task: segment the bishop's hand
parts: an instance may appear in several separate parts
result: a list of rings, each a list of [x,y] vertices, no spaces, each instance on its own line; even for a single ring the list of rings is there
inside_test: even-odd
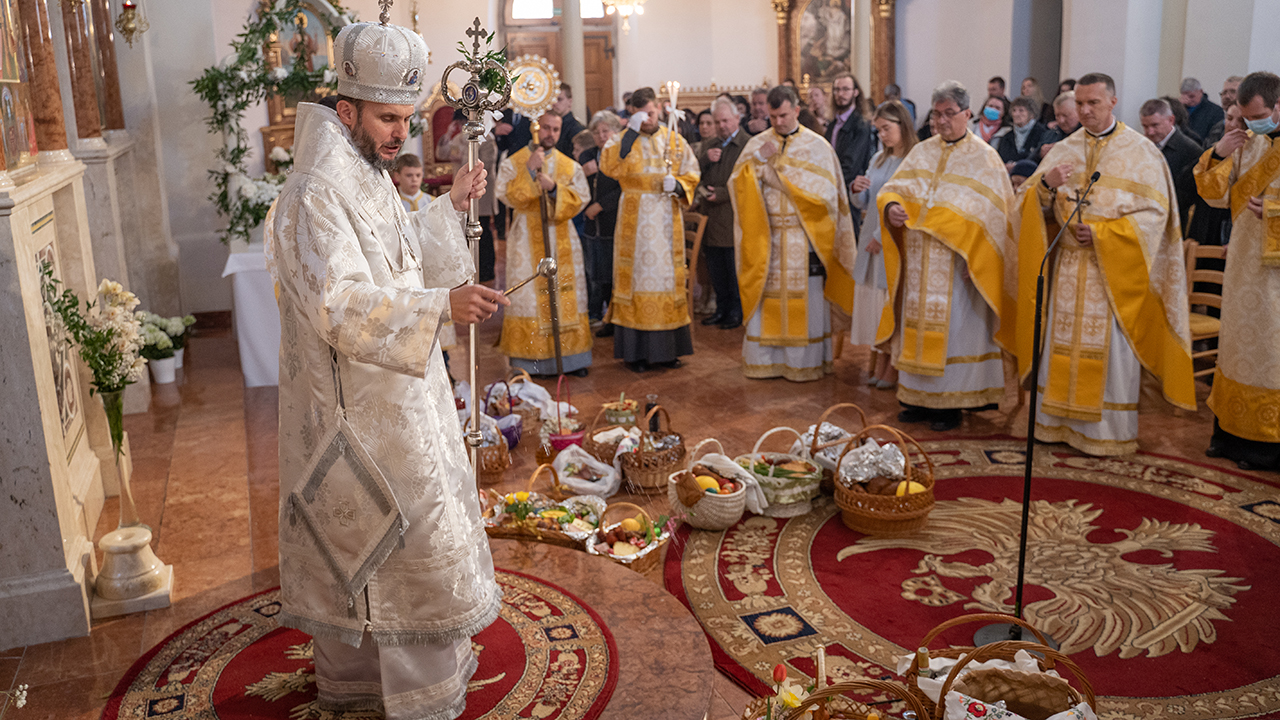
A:
[[[495,313],[500,305],[510,305],[510,301],[502,292],[480,285],[462,285],[450,291],[450,312],[452,320],[459,325],[475,324],[487,319]]]
[[[469,200],[483,198],[487,185],[487,174],[483,162],[477,161],[474,167],[469,169],[464,166],[456,174],[449,194],[454,209],[459,212],[466,212],[469,208]]]
[[[1052,189],[1058,188],[1066,183],[1074,169],[1072,165],[1068,164],[1062,164],[1052,168],[1044,174],[1044,181],[1047,186]]]
[[[761,160],[766,161],[778,153],[778,148],[776,144],[772,142],[766,142],[756,151]]]
[[[545,158],[545,151],[540,147],[531,153],[526,165],[529,171],[535,175],[539,173],[544,166]]]

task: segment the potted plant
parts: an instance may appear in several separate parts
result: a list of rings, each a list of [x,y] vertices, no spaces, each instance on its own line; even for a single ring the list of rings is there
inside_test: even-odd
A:
[[[167,384],[175,381],[176,364],[174,343],[166,331],[151,323],[147,322],[142,325],[141,333],[143,342],[141,354],[147,360],[152,372],[153,379],[158,384]]]
[[[169,338],[172,344],[175,369],[181,369],[183,365],[183,358],[187,331],[196,321],[193,315],[165,317],[149,312],[139,313],[139,319],[146,325],[150,325],[164,332]]]

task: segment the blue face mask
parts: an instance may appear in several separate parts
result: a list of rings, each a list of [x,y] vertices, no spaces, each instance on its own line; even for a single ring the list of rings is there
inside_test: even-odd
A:
[[[1246,127],[1251,131],[1257,135],[1267,135],[1274,131],[1280,125],[1270,116],[1262,119],[1245,121]]]
[[[987,107],[983,109],[983,116],[990,121],[998,121],[1001,117],[1000,111],[991,107]]]

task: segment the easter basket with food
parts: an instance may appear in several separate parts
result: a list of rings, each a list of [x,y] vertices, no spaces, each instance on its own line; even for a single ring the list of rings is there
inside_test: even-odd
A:
[[[565,385],[565,376],[561,375],[558,382],[555,403],[555,416],[544,421],[540,435],[540,445],[536,457],[540,463],[551,462],[559,452],[571,445],[581,445],[585,434],[580,422],[570,414],[566,414],[564,409],[567,404],[572,411],[571,394]],[[565,404],[559,401],[562,388],[566,393],[567,399]]]
[[[776,452],[761,452],[760,448],[766,438],[778,432],[788,432],[799,438],[800,434],[791,427],[780,426],[768,430],[757,441],[751,453],[737,457],[735,461],[754,475],[763,491],[764,497],[768,504],[763,510],[764,515],[775,517],[794,517],[808,513],[811,509],[811,500],[817,496],[822,475],[821,467],[811,460],[797,454]]]
[[[603,512],[599,526],[586,543],[586,550],[589,554],[600,555],[643,574],[657,565],[661,555],[660,550],[670,539],[670,533],[666,526],[668,516],[663,516],[655,523],[644,509],[632,503],[618,502],[609,505]],[[621,513],[636,513],[611,524],[608,518],[617,516]]]
[[[670,418],[665,408],[656,404],[645,416],[641,425],[642,433],[638,447],[633,451],[621,455],[620,462],[624,477],[634,491],[643,494],[654,494],[664,491],[670,474],[682,465],[686,452],[686,448],[682,435],[670,430]],[[666,420],[667,430],[649,431],[650,421],[659,411]]]
[[[670,474],[668,481],[668,497],[675,514],[684,513],[684,521],[695,528],[707,530],[725,530],[739,521],[749,504],[753,512],[761,512],[764,506],[762,493],[754,476],[725,455],[722,444],[716,439],[704,439],[688,455],[688,468]],[[714,444],[718,451],[698,459],[698,454],[707,444]]]
[[[584,450],[597,459],[606,463],[612,463],[619,444],[628,434],[628,430],[635,422],[628,425],[618,424],[611,424],[601,427],[600,422],[602,417],[607,419],[608,413],[607,408],[602,408],[589,426],[584,435],[581,445]]]
[[[605,508],[605,503],[599,496],[581,495],[558,498],[530,490],[503,495],[488,489],[488,506],[482,514],[487,534],[494,538],[534,540],[577,549],[596,531]],[[554,476],[555,469],[548,465],[541,465],[530,478],[529,488],[533,487],[537,478],[545,472]],[[553,489],[560,487],[557,479]]]
[[[840,455],[849,438],[856,432],[867,425],[865,412],[854,403],[838,403],[826,409],[815,424],[810,426],[792,447],[791,452],[815,461],[822,469],[823,475],[820,488],[823,493],[834,494],[834,475]],[[853,431],[827,421],[834,412],[844,408],[851,408],[857,412],[859,420],[858,426]]]
[[[480,414],[481,445],[476,449],[479,481],[482,485],[493,485],[501,482],[504,472],[512,466],[508,439],[501,433],[497,422],[491,417],[485,414]],[[467,432],[469,426],[464,422],[463,433]]]
[[[843,523],[852,530],[870,535],[891,536],[909,534],[923,528],[934,505],[934,470],[931,458],[914,439],[898,430],[884,425],[870,425],[850,439],[841,455],[836,477],[835,502],[840,509]],[[913,464],[908,457],[912,447],[923,460],[923,464]],[[888,435],[890,442],[880,443],[870,436],[876,432]]]
[[[559,474],[561,482],[576,493],[594,495],[607,498],[616,493],[621,485],[621,475],[615,467],[607,462],[603,462],[592,456],[581,446],[570,446],[556,455],[552,464]]]
[[[509,390],[509,411],[521,417],[523,431],[527,436],[536,433],[541,423],[541,411],[535,403],[529,401],[528,395],[532,394],[535,388],[542,393],[546,393],[544,389],[537,385],[526,371],[517,369],[512,372],[506,383]]]
[[[620,394],[618,401],[603,403],[602,408],[607,424],[628,427],[636,424],[636,415],[639,405],[638,400],[626,398],[625,392]]]

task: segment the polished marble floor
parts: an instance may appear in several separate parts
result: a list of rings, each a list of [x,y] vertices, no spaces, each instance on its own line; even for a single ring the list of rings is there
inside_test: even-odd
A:
[[[193,338],[177,383],[155,388],[150,412],[125,418],[134,461],[134,489],[144,521],[155,529],[155,551],[165,562],[174,564],[176,583],[172,608],[94,623],[90,636],[0,652],[0,688],[29,684],[29,706],[12,714],[23,720],[87,720],[98,717],[113,686],[140,655],[182,625],[236,599],[277,584],[277,396],[274,388],[244,388],[234,338],[225,330]],[[602,402],[624,392],[637,398],[654,392],[671,413],[672,426],[690,441],[717,436],[731,455],[747,452],[762,432],[777,425],[806,426],[833,402],[855,402],[866,410],[871,421],[891,421],[898,409],[893,392],[865,386],[866,349],[847,347],[833,374],[815,383],[744,380],[738,369],[743,331],[694,326],[695,351],[682,368],[636,375],[612,358],[612,340],[596,340],[595,365],[586,379],[572,378],[573,402],[591,417]],[[1172,409],[1152,393],[1143,392],[1140,448],[1231,468],[1231,464],[1201,457],[1211,428],[1211,415],[1203,405],[1194,413]],[[967,415],[962,426],[949,436],[1006,435],[1025,437],[1026,415],[1012,389],[999,410]],[[699,681],[711,685],[710,719],[737,718],[749,697],[708,666]],[[498,326],[490,321],[481,332],[481,380],[486,383],[504,373],[505,361],[493,348]],[[534,465],[532,444],[525,442],[514,451],[514,464],[502,481],[503,489],[523,487]],[[114,527],[117,505],[109,499],[94,539]],[[665,511],[665,497],[635,498],[656,513]],[[454,355],[455,368],[463,375],[466,352],[462,347]],[[647,578],[660,586],[660,571],[654,570]],[[922,428],[920,438],[940,437]],[[1200,400],[1209,390],[1201,385]]]

